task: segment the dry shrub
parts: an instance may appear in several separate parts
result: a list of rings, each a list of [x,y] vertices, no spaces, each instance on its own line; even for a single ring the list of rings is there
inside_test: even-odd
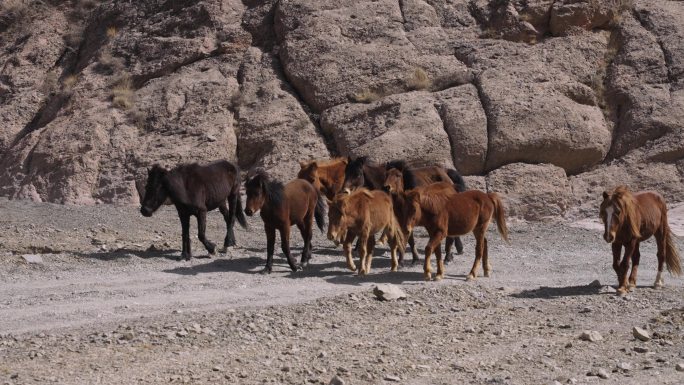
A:
[[[100,53],[98,60],[98,70],[112,74],[121,72],[125,68],[125,64],[123,58],[117,57],[113,55],[110,48],[106,46]]]
[[[118,31],[116,27],[115,26],[111,26],[107,28],[106,32],[106,36],[110,39],[114,38],[117,35]]]
[[[381,98],[383,96],[379,92],[369,89],[365,89],[360,92],[352,96],[352,100],[358,103],[370,103],[375,101]]]
[[[75,85],[77,84],[78,80],[78,76],[74,74],[65,77],[62,81],[62,89],[64,92],[68,92],[72,91]]]
[[[27,16],[29,12],[29,6],[27,1],[17,0],[14,1],[10,0],[0,1],[0,32],[4,31],[14,24],[19,22]]]
[[[426,72],[421,68],[417,68],[414,72],[412,77],[408,80],[408,86],[410,90],[424,90],[428,89],[432,86],[432,82],[429,78]]]
[[[127,75],[123,75],[121,79],[116,82],[112,88],[111,96],[112,98],[112,105],[117,108],[127,110],[134,106],[134,99],[135,95],[131,78]]]
[[[42,85],[39,89],[42,93],[46,95],[50,95],[56,93],[59,88],[59,75],[54,71],[46,74],[45,78]]]

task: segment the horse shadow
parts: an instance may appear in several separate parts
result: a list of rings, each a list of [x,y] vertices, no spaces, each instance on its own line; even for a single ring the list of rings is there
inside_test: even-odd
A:
[[[111,251],[85,252],[75,252],[74,255],[84,258],[96,259],[103,261],[108,261],[131,258],[133,256],[144,259],[157,258],[163,258],[171,260],[178,260],[180,257],[180,252],[177,250],[140,250],[123,248]]]
[[[228,272],[239,272],[249,274],[258,273],[253,270],[264,263],[264,259],[253,256],[252,257],[236,258],[216,258],[207,263],[190,266],[181,266],[163,270],[163,272],[168,273],[190,276],[209,273]]]
[[[557,287],[550,287],[542,286],[536,289],[524,290],[520,292],[509,295],[514,298],[529,299],[553,299],[567,297],[587,296],[594,295],[607,295],[611,294],[602,290],[602,286],[580,285],[575,286]]]

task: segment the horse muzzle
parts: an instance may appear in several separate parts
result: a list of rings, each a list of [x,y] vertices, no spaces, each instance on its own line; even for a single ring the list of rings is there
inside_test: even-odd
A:
[[[151,217],[153,213],[153,211],[147,207],[142,206],[140,210],[141,214],[145,217]]]
[[[615,240],[615,235],[612,233],[604,233],[604,237],[603,235],[604,240],[608,243],[613,243]]]

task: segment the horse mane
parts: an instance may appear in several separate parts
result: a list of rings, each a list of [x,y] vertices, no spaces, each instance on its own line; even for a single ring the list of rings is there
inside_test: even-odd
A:
[[[262,169],[258,169],[252,178],[247,181],[250,186],[258,183],[261,184],[263,191],[269,204],[277,207],[281,205],[285,199],[283,183],[277,180],[271,180],[269,175]]]
[[[633,195],[625,185],[616,188],[611,195],[611,199],[618,205],[624,214],[625,221],[628,226],[633,237],[637,238],[641,238],[640,229],[640,219],[637,207],[637,203]]]
[[[415,188],[419,185],[418,180],[416,176],[414,170],[410,169],[408,163],[404,159],[400,160],[393,160],[386,163],[385,168],[387,170],[396,169],[402,172],[402,179],[404,190],[411,190]]]

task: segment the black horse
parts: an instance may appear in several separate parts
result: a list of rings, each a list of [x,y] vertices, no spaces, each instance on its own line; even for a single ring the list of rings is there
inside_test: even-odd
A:
[[[156,164],[149,170],[147,183],[141,209],[142,216],[149,217],[169,198],[176,208],[182,225],[182,251],[181,258],[188,260],[192,257],[189,232],[190,224],[190,216],[196,216],[198,224],[198,237],[210,255],[214,254],[216,245],[205,238],[207,212],[218,208],[223,216],[227,226],[227,232],[221,252],[225,252],[226,248],[235,245],[235,238],[233,229],[236,217],[242,228],[247,226],[240,198],[240,184],[238,167],[225,160],[220,160],[206,165],[200,165],[196,163],[180,165],[171,170],[167,170]]]

